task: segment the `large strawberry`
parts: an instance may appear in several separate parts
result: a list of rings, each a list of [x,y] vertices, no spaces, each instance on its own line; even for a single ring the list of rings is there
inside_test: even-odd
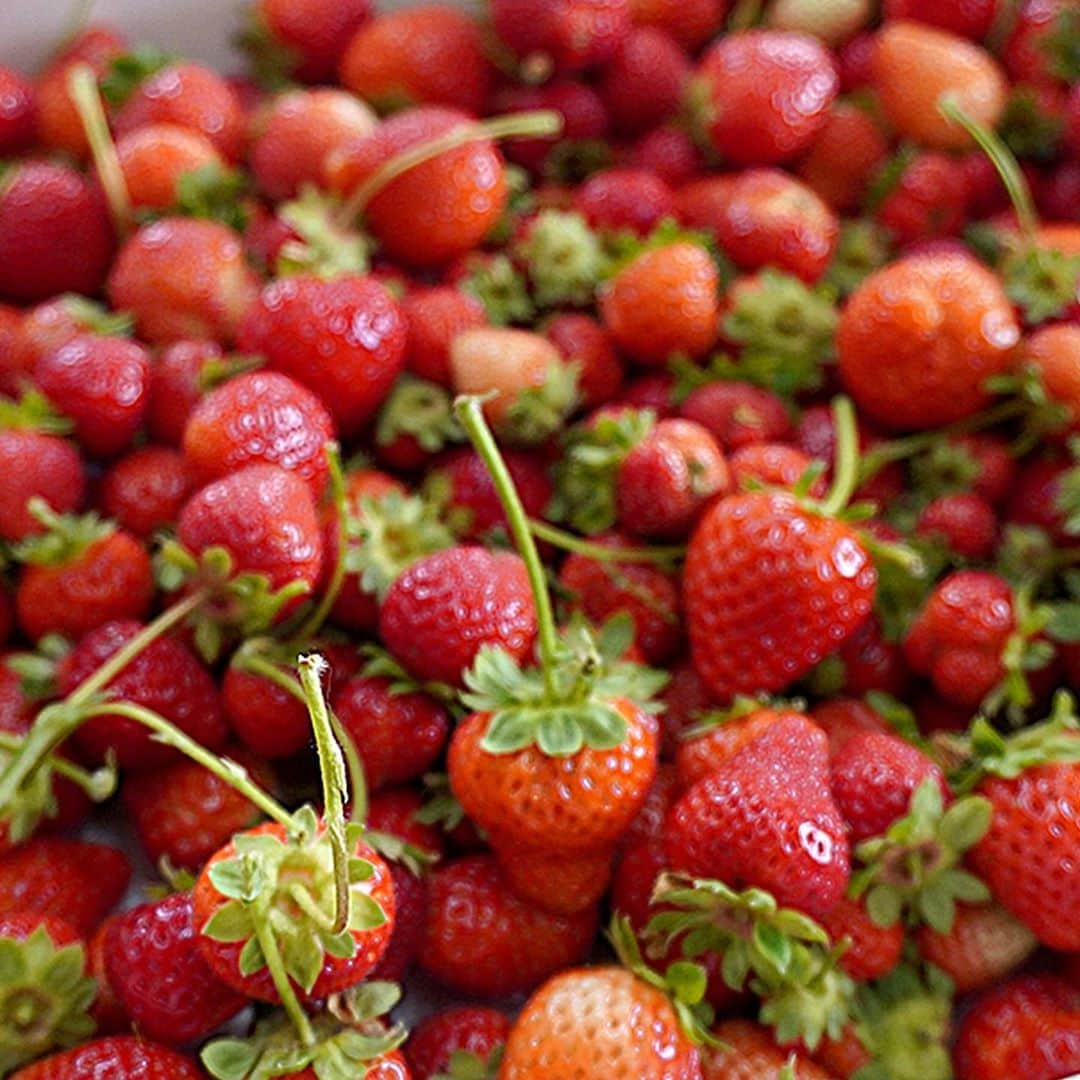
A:
[[[14,1074],[10,1080],[81,1080],[95,1076],[112,1076],[118,1080],[137,1077],[141,1080],[202,1080],[204,1074],[193,1060],[175,1051],[130,1035],[121,1035],[89,1041],[73,1049],[53,1055]]]

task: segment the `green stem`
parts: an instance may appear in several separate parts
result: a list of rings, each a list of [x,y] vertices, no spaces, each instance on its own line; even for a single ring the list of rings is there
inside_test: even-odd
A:
[[[160,742],[179,751],[205,768],[237,791],[270,818],[291,831],[294,827],[294,817],[271,796],[251,780],[243,767],[206,749],[171,722],[146,707],[131,702],[119,701],[97,705],[83,713],[84,720],[99,716],[120,716],[133,720],[154,732]]]
[[[332,851],[335,883],[335,903],[332,933],[341,933],[349,925],[351,900],[348,863],[349,855],[346,833],[344,806],[348,793],[348,784],[344,759],[334,733],[320,678],[327,667],[325,659],[317,654],[299,656],[298,669],[310,716],[318,755],[323,793],[323,816]]]
[[[256,675],[267,680],[306,706],[307,700],[302,688],[296,679],[267,658],[251,652],[244,652],[242,647],[233,662],[240,670]]]
[[[562,119],[559,113],[549,110],[515,113],[475,123],[464,123],[435,138],[409,148],[391,158],[376,170],[355,189],[336,216],[338,224],[345,229],[351,226],[375,196],[402,174],[443,154],[473,142],[486,139],[495,140],[510,137],[540,137],[557,135],[562,127]]]
[[[683,558],[686,553],[686,546],[610,547],[593,542],[541,520],[533,518],[528,523],[531,533],[537,538],[563,550],[579,554],[598,561],[611,562],[645,562],[666,563]]]
[[[833,415],[835,438],[835,448],[832,486],[821,506],[821,512],[827,515],[835,515],[847,506],[858,484],[859,478],[859,452],[857,423],[853,404],[849,398],[842,396],[833,401]]]
[[[117,234],[123,239],[130,233],[133,223],[133,210],[130,197],[108,124],[97,83],[97,78],[92,68],[85,62],[73,66],[68,76],[69,93],[78,113],[87,137],[100,183],[104,191]]]
[[[968,116],[954,100],[947,98],[939,102],[938,108],[942,115],[962,128],[986,155],[998,174],[1008,194],[1018,219],[1023,234],[1028,243],[1033,246],[1039,222],[1029,185],[1012,152],[998,134]]]
[[[328,933],[339,933],[334,929],[333,921],[319,906],[303,884],[294,881],[287,889],[288,895],[315,924]]]
[[[329,581],[318,604],[290,640],[299,648],[304,647],[318,633],[329,614],[340,592],[346,576],[345,562],[347,553],[347,515],[345,482],[338,445],[332,442],[327,444],[325,450],[328,465],[330,498],[337,516],[336,524],[337,558]]]
[[[51,754],[46,757],[53,772],[77,785],[95,802],[101,802],[115,792],[117,780],[116,768],[107,766],[92,772],[59,755]],[[7,753],[19,752],[26,738],[6,732],[0,732],[0,751]]]
[[[459,396],[454,403],[455,413],[485,465],[495,487],[506,516],[515,545],[526,567],[537,613],[539,652],[546,688],[553,699],[555,690],[552,672],[556,664],[558,645],[557,629],[543,565],[530,529],[530,523],[511,476],[482,411],[482,399],[476,395]]]
[[[351,823],[362,824],[366,823],[369,810],[369,802],[366,776],[362,760],[358,752],[354,739],[341,722],[332,709],[329,714],[335,737],[344,754],[349,778],[350,796],[350,808],[349,819]]]
[[[301,1042],[306,1046],[313,1046],[316,1041],[316,1036],[308,1016],[301,1005],[286,971],[277,941],[268,922],[265,911],[252,911],[255,933],[282,1006],[296,1030]]]

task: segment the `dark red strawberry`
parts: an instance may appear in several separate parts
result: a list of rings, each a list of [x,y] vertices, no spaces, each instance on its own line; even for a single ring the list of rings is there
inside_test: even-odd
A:
[[[939,496],[928,503],[920,513],[916,526],[917,534],[930,538],[936,537],[944,541],[949,551],[963,559],[971,562],[986,561],[992,557],[998,538],[998,520],[993,508],[979,495],[972,493],[958,493]]]
[[[649,131],[677,115],[685,87],[691,73],[691,63],[686,53],[672,37],[660,30],[648,27],[633,28],[625,37],[601,75],[600,90],[616,128],[625,135],[636,135]]]
[[[413,1030],[405,1049],[405,1054],[415,1080],[433,1080],[452,1068],[452,1060],[461,1060],[454,1055],[468,1055],[485,1063],[492,1061],[492,1053],[504,1045],[511,1025],[504,1014],[491,1008],[476,1006],[456,1006],[433,1014],[423,1019]]]
[[[204,392],[201,380],[206,365],[222,360],[222,349],[215,341],[177,341],[164,349],[151,369],[150,396],[146,419],[148,429],[154,441],[174,446],[180,446],[184,428],[192,410]]]
[[[98,501],[102,511],[127,531],[144,540],[174,522],[191,487],[190,476],[183,456],[173,448],[161,446],[146,446],[132,452],[114,463],[102,479],[98,495]]]
[[[55,436],[29,428],[12,427],[0,430],[0,472],[6,479],[0,487],[0,538],[10,542],[17,542],[43,530],[46,526],[30,512],[30,500],[36,497],[54,512],[61,515],[81,509],[86,489],[85,467],[77,448],[73,444]]]
[[[560,73],[570,73],[603,63],[611,58],[630,29],[630,6],[627,0],[494,0],[491,13],[493,26],[500,39],[529,69],[533,67],[542,72],[554,70]]]
[[[107,1076],[145,1080],[201,1080],[205,1075],[193,1059],[172,1050],[130,1035],[122,1035],[91,1040],[73,1049],[52,1055],[15,1073],[10,1080],[81,1080],[94,1076]]]
[[[791,435],[791,421],[785,404],[777,395],[748,383],[720,381],[707,384],[690,392],[679,408],[679,415],[700,424],[708,430],[724,451],[732,451],[753,443],[785,441]]]
[[[301,4],[294,0],[258,0],[251,13],[252,26],[249,39],[245,43],[252,55],[256,71],[264,57],[268,63],[282,52],[286,58],[283,71],[274,72],[280,76],[292,76],[306,82],[319,83],[331,81],[337,70],[338,63],[352,36],[371,16],[372,6],[370,0],[305,0]]]
[[[591,408],[611,401],[617,395],[623,381],[623,366],[617,354],[609,332],[595,319],[579,312],[563,312],[555,316],[543,326],[544,336],[555,345],[566,360],[578,365],[578,389],[584,407]]]
[[[574,206],[585,218],[591,228],[603,232],[628,232],[641,237],[647,236],[662,220],[674,216],[674,196],[668,185],[654,174],[641,169],[614,168],[595,173],[578,188],[574,196]]]
[[[28,149],[33,142],[36,134],[37,107],[33,85],[15,70],[7,67],[0,67],[0,154],[6,157]]]
[[[855,980],[864,981],[880,978],[896,967],[900,960],[904,937],[904,927],[899,921],[885,928],[873,922],[863,903],[842,896],[833,907],[821,916],[821,921],[832,943],[836,944],[847,940],[849,944],[840,959],[840,968]]]

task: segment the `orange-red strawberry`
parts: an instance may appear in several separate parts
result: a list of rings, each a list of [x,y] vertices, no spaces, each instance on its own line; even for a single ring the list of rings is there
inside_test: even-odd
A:
[[[1080,429],[1080,325],[1063,323],[1037,329],[1021,344],[1018,362],[1032,368],[1036,371],[1049,398],[1066,410],[1070,430]]]
[[[871,419],[894,429],[923,429],[958,420],[978,410],[988,399],[984,381],[1006,369],[1021,335],[1014,313],[997,276],[964,254],[915,256],[896,262],[868,277],[851,297],[842,314],[837,334],[840,377],[857,404]],[[881,340],[889,340],[888,356],[882,359]]]
[[[179,200],[181,179],[186,175],[203,169],[210,170],[223,168],[223,160],[210,140],[197,132],[171,124],[153,124],[133,130],[117,142],[116,152],[123,178],[133,209],[164,212],[174,207]]]
[[[792,711],[768,708],[755,708],[751,706],[746,712],[737,708],[728,716],[719,716],[715,724],[700,732],[688,731],[679,743],[676,754],[676,765],[679,785],[683,789],[688,788],[718,769],[755,741],[786,716],[801,715]]]
[[[88,1041],[73,1049],[52,1055],[13,1074],[11,1080],[80,1080],[95,1075],[144,1080],[202,1080],[205,1074],[191,1058],[167,1048],[132,1035],[118,1035]]]
[[[728,462],[732,476],[732,491],[748,490],[756,486],[777,487],[792,490],[806,474],[814,459],[795,447],[783,443],[761,442],[742,446],[732,454]],[[826,487],[823,477],[818,477],[811,486],[809,493],[816,498],[825,495]]]
[[[449,387],[451,383],[450,350],[453,340],[462,332],[485,325],[487,321],[485,310],[478,300],[470,294],[449,286],[411,289],[401,301],[401,310],[406,322],[407,333],[406,364],[409,371],[424,379]]]
[[[267,61],[274,61],[283,53],[285,71],[275,70],[274,75],[291,75],[305,82],[321,83],[332,80],[342,54],[352,34],[371,17],[371,0],[260,0],[253,6],[251,42],[244,42],[253,54],[257,70],[265,49]]]
[[[720,1041],[721,1046],[704,1048],[702,1052],[702,1080],[763,1080],[767,1077],[780,1076],[785,1066],[794,1056],[793,1073],[795,1080],[831,1080],[831,1075],[802,1055],[779,1047],[768,1028],[747,1020],[731,1019],[722,1021],[713,1028],[712,1034]]]

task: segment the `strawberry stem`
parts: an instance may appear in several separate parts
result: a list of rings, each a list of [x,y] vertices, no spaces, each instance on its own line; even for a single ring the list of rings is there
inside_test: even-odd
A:
[[[579,554],[598,561],[611,562],[645,562],[666,563],[684,558],[686,551],[685,545],[636,547],[609,547],[595,543],[533,517],[528,523],[530,530],[535,537],[563,550]]]
[[[303,704],[307,705],[307,700],[301,687],[295,678],[281,669],[277,664],[253,651],[240,647],[233,659],[232,664],[238,669],[265,679]]]
[[[337,218],[343,228],[354,222],[377,194],[404,173],[445,153],[479,140],[496,140],[511,137],[540,137],[557,135],[562,127],[562,117],[551,109],[510,114],[474,123],[462,124],[435,138],[411,147],[392,157],[360,183],[343,205]]]
[[[835,436],[835,451],[832,486],[820,508],[822,513],[830,516],[835,515],[845,508],[853,495],[859,480],[859,452],[857,424],[853,404],[849,398],[841,396],[833,400],[833,417]]]
[[[557,659],[558,645],[557,629],[543,565],[530,528],[530,523],[511,476],[482,411],[482,398],[475,395],[457,397],[454,408],[459,421],[488,470],[505,513],[515,545],[526,567],[537,613],[539,652],[546,688],[552,699],[556,697],[553,674]]]
[[[284,1010],[295,1028],[302,1043],[306,1046],[314,1046],[316,1038],[310,1019],[300,1003],[288,975],[276,937],[270,925],[267,912],[261,908],[252,912],[252,920],[260,949]]]
[[[61,756],[49,754],[48,759],[49,767],[57,774],[77,785],[93,802],[101,802],[108,798],[115,792],[117,785],[117,772],[115,766],[108,764],[92,772]],[[24,737],[5,732],[0,732],[0,751],[7,753],[18,752],[24,741]]]
[[[351,897],[348,865],[349,859],[344,806],[348,793],[348,781],[343,754],[337,741],[322,688],[321,676],[328,666],[322,655],[309,654],[298,657],[298,670],[312,725],[317,750],[323,793],[323,816],[333,857],[335,892],[334,920],[330,932],[337,935],[346,929],[350,920]]]
[[[99,179],[105,194],[117,234],[122,238],[129,234],[133,225],[133,208],[113,139],[110,133],[95,74],[88,64],[80,63],[73,66],[68,76],[69,93],[78,113],[87,137]]]

